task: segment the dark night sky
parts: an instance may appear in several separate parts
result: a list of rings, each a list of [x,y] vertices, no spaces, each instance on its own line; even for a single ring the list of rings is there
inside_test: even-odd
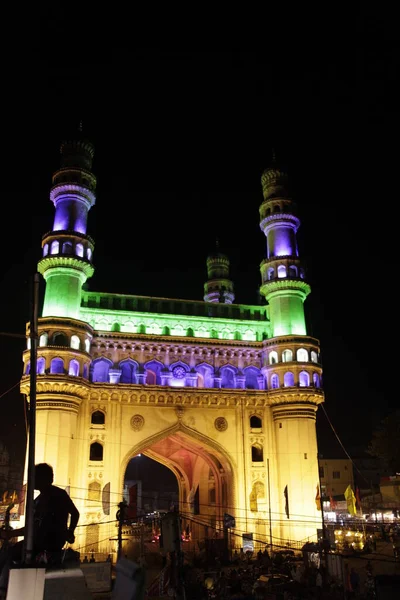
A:
[[[393,374],[397,366],[397,183],[399,118],[397,89],[399,60],[395,39],[387,30],[383,44],[373,37],[380,23],[361,19],[349,46],[319,34],[318,43],[288,44],[279,53],[272,44],[254,52],[226,46],[224,51],[171,51],[152,44],[136,46],[116,41],[107,45],[98,32],[89,49],[76,44],[73,31],[62,45],[56,41],[68,28],[60,14],[44,23],[23,61],[16,58],[5,71],[11,87],[3,125],[1,253],[3,257],[0,332],[24,333],[29,314],[29,282],[40,256],[41,236],[52,228],[53,208],[48,198],[52,172],[59,166],[59,146],[82,119],[84,132],[94,143],[96,151],[93,169],[98,179],[97,202],[89,214],[88,232],[95,240],[95,276],[87,283],[92,290],[202,299],[206,256],[214,248],[215,238],[230,259],[237,303],[258,303],[259,265],[264,257],[265,237],[259,228],[259,208],[262,198],[260,178],[275,148],[278,161],[287,167],[302,223],[299,233],[300,250],[313,291],[306,302],[309,332],[321,340],[327,414],[349,453],[369,441],[372,428],[397,405]],[[17,391],[4,393],[20,379],[22,341],[2,335],[0,341],[2,363],[0,389],[0,435],[19,440],[22,426],[22,401]],[[322,411],[318,415],[318,429],[322,452],[344,456]]]

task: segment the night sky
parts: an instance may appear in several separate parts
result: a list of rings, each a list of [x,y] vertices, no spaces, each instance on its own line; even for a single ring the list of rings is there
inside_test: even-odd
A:
[[[262,202],[261,175],[275,150],[278,163],[287,168],[302,224],[297,237],[312,291],[305,304],[309,333],[320,339],[324,372],[325,410],[348,453],[358,453],[369,441],[372,429],[398,405],[397,373],[398,171],[398,55],[390,31],[378,51],[369,35],[378,24],[365,20],[355,46],[332,45],[321,34],[317,52],[313,44],[296,46],[296,51],[277,53],[271,45],[260,51],[242,50],[206,51],[164,50],[161,46],[101,45],[99,34],[88,48],[73,43],[75,34],[57,46],[57,36],[68,27],[54,15],[44,26],[23,61],[7,66],[10,89],[3,125],[1,254],[3,258],[1,294],[0,354],[2,362],[0,388],[0,437],[20,442],[23,428],[23,403],[17,388],[6,394],[20,379],[24,341],[3,333],[23,334],[29,315],[29,284],[41,254],[41,236],[52,228],[54,212],[49,197],[52,173],[58,168],[60,141],[72,136],[81,120],[84,134],[95,144],[94,171],[98,180],[96,205],[89,213],[88,232],[95,240],[95,275],[86,285],[93,290],[202,300],[207,258],[218,240],[220,249],[229,256],[237,303],[259,304],[260,264],[265,255],[265,238],[259,227],[259,206]],[[321,453],[345,457],[321,409],[317,421]]]

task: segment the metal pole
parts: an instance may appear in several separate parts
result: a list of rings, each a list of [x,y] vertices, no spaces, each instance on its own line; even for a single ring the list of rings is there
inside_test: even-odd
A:
[[[116,516],[119,522],[118,525],[118,542],[117,557],[117,561],[121,558],[122,552],[122,529],[123,523],[125,519],[125,501],[123,501],[118,504],[119,509]]]
[[[37,365],[38,325],[38,304],[39,282],[39,273],[35,273],[33,277],[31,304],[30,333],[30,381],[29,404],[29,424],[28,447],[28,462],[26,496],[25,531],[23,553],[23,563],[30,565],[33,557],[34,511],[35,467],[35,446],[36,424],[36,387]]]
[[[271,505],[271,501],[270,480],[269,459],[268,457],[267,460],[267,469],[268,489],[269,509],[269,520],[270,540],[270,552],[272,552],[272,520]]]

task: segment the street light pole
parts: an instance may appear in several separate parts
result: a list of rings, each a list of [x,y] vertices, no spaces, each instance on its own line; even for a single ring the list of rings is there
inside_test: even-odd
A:
[[[29,566],[32,562],[33,554],[34,514],[34,496],[35,474],[35,447],[36,425],[36,388],[37,366],[38,326],[38,307],[39,285],[39,273],[35,273],[33,277],[31,304],[30,333],[30,380],[29,403],[29,423],[28,446],[28,461],[26,495],[25,530],[23,553],[23,563]]]
[[[268,490],[269,510],[269,522],[270,542],[270,552],[272,552],[272,520],[271,503],[271,499],[270,480],[269,459],[268,457],[267,459],[267,470]]]

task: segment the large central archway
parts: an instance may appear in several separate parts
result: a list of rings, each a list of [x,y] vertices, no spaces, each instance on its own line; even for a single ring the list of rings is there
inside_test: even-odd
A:
[[[215,442],[179,423],[175,426],[147,439],[132,447],[125,457],[121,466],[121,488],[123,488],[125,475],[129,462],[140,453],[163,465],[172,471],[176,478],[178,486],[178,506],[174,508],[180,512],[182,528],[185,529],[189,526],[192,541],[216,537],[219,531],[222,535],[224,513],[233,511],[235,492],[234,467],[223,449]]]

